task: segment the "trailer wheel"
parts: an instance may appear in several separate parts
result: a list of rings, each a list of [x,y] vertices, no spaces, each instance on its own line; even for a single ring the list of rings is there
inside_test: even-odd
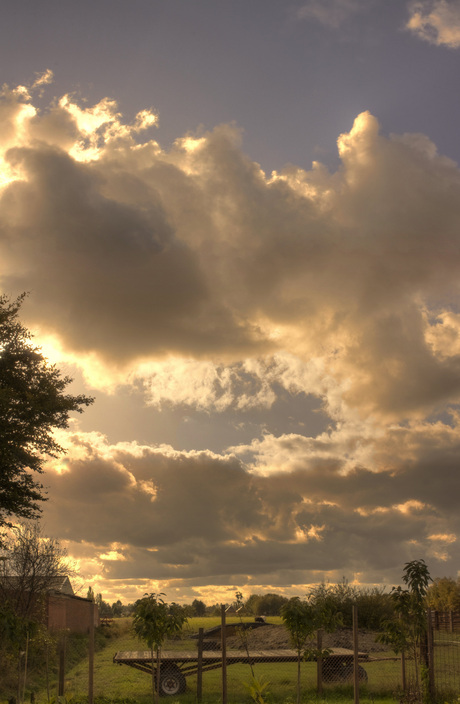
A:
[[[350,663],[343,666],[337,673],[337,679],[344,682],[353,680],[354,675],[353,664]],[[358,678],[359,682],[364,683],[368,682],[368,675],[366,670],[362,666],[358,665]]]
[[[185,692],[186,688],[186,680],[184,675],[178,667],[173,665],[169,665],[165,666],[162,666],[160,672],[160,696],[173,696]]]

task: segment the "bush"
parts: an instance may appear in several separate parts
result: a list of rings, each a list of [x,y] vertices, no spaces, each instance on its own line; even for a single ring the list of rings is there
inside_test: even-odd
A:
[[[289,602],[287,598],[277,594],[270,593],[264,595],[254,594],[249,597],[245,604],[245,609],[250,613],[259,616],[259,615],[272,616],[279,616],[283,605]]]
[[[393,604],[389,593],[385,593],[385,589],[377,587],[368,588],[352,586],[345,579],[335,585],[331,585],[323,583],[309,590],[307,596],[311,603],[322,608],[326,607],[342,614],[343,626],[347,628],[352,628],[352,607],[356,606],[358,610],[358,619],[359,627],[371,630],[379,630],[384,622],[393,616]]]

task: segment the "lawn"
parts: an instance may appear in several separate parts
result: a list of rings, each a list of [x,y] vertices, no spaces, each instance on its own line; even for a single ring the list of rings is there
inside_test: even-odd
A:
[[[143,650],[147,648],[130,631],[130,619],[116,619],[112,626],[98,631],[94,668],[94,693],[97,704],[147,704],[152,701],[151,688],[151,679],[149,675],[124,665],[113,664],[113,655],[119,651]],[[395,700],[401,679],[401,666],[398,660],[381,660],[362,663],[368,675],[368,682],[361,687],[361,702],[367,704],[388,703]],[[296,688],[296,663],[256,663],[254,667],[256,677],[269,683],[266,699],[269,704],[294,704]],[[67,643],[65,689],[66,699],[77,704],[88,696],[88,659],[81,638],[69,639]],[[302,663],[302,686],[303,702],[311,704],[353,702],[353,691],[351,685],[324,685],[323,697],[319,699],[316,690],[316,663]],[[228,704],[250,704],[251,698],[247,688],[252,677],[249,665],[237,664],[228,667]],[[188,637],[201,627],[208,629],[220,624],[220,618],[191,618],[184,628],[182,638],[165,643],[165,649],[196,650],[198,642]],[[217,669],[203,673],[203,704],[218,704],[221,700],[221,687],[222,669]],[[187,690],[184,694],[170,698],[171,704],[196,704],[196,676],[189,676],[187,680]],[[26,701],[30,700],[30,693],[33,688],[36,704],[47,704],[47,692],[39,678],[33,687],[26,687]],[[50,695],[55,698],[57,687],[55,671]],[[270,623],[279,624],[281,619],[268,619]],[[237,623],[239,619],[229,619],[230,623]]]
[[[146,649],[129,630],[130,621],[121,619],[115,622],[106,646],[95,655],[94,688],[95,696],[111,700],[128,699],[144,704],[151,701],[151,679],[148,675],[125,665],[114,665],[113,660],[114,652]],[[254,668],[256,677],[268,682],[269,701],[273,704],[295,702],[296,680],[296,663],[271,663],[267,664],[256,664]],[[382,667],[382,663],[371,663],[366,666],[369,676],[369,684],[362,693],[371,697],[373,702],[378,702],[377,697],[383,693],[382,700],[388,702],[391,697],[387,683],[394,680],[394,692],[398,681],[397,666],[392,662]],[[251,701],[247,686],[251,681],[252,675],[248,665],[237,664],[227,667],[229,704],[239,704]],[[189,638],[201,627],[208,629],[220,625],[219,617],[190,619],[184,628],[182,639],[171,640],[164,645],[166,650],[197,650],[197,641]],[[85,696],[88,690],[88,667],[86,658],[68,670],[65,682],[67,697],[78,698]],[[222,669],[217,669],[203,673],[203,704],[217,704],[221,699],[221,687]],[[307,702],[317,701],[316,684],[316,663],[302,663],[302,689]],[[325,701],[353,701],[353,694],[351,686],[324,687]],[[196,704],[196,676],[189,676],[187,680],[187,692],[171,699],[182,704]],[[38,704],[47,701],[43,691],[36,696]],[[269,618],[268,622],[277,625],[281,623],[280,618]],[[227,623],[239,623],[239,618],[229,618]]]

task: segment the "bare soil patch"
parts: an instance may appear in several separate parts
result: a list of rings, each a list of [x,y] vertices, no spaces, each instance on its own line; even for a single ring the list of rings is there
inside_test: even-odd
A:
[[[272,625],[268,625],[252,630],[245,631],[244,636],[247,640],[249,650],[268,650],[292,648],[288,631],[281,625]],[[323,635],[323,648],[353,648],[353,635],[351,630],[347,629],[342,629],[334,633]],[[387,646],[380,643],[376,642],[376,633],[360,630],[359,632],[358,647],[361,652],[381,652],[387,650]],[[227,648],[237,650],[246,648],[240,635],[236,635],[227,638]],[[312,647],[316,647],[316,642],[312,642]]]

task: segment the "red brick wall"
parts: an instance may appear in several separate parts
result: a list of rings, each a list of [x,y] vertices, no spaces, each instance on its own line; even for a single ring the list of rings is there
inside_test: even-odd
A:
[[[66,627],[73,632],[89,632],[91,622],[93,605],[93,601],[83,601],[72,599],[66,599]]]
[[[62,597],[53,595],[48,595],[47,600],[47,626],[49,630],[54,631],[62,630],[66,628],[66,612],[65,601]]]
[[[94,618],[94,626],[99,625],[98,608],[89,600],[78,598],[74,598],[64,595],[48,595],[47,614],[47,625],[50,630],[54,631],[68,629],[72,632],[83,633],[89,632],[91,622],[91,618]]]

